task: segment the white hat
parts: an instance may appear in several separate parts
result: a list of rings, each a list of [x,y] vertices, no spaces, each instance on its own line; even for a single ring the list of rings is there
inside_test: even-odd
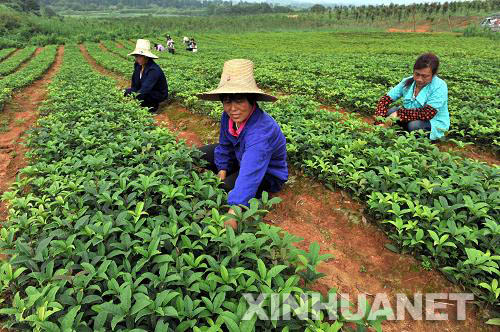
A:
[[[129,56],[136,55],[141,55],[145,56],[149,58],[158,59],[158,57],[152,53],[150,49],[151,49],[150,41],[148,40],[142,39],[138,39],[136,43],[136,45],[135,49],[132,53],[128,54]]]
[[[211,101],[218,101],[221,94],[252,94],[256,95],[256,101],[269,101],[274,102],[277,98],[262,91],[258,87],[254,78],[254,65],[252,61],[244,59],[232,59],[234,60],[225,61],[220,81],[217,89],[196,95],[198,98]]]

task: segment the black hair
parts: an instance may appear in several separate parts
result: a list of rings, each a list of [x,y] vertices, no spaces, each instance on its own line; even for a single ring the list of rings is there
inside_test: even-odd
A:
[[[245,96],[245,97],[252,106],[256,103],[256,98],[258,97],[254,94],[243,94],[245,93],[241,94]],[[228,95],[226,94],[220,94],[219,97],[220,101],[222,102],[224,98],[224,95]]]
[[[417,59],[413,67],[413,70],[415,70],[427,68],[431,68],[431,69],[433,76],[436,75],[437,72],[439,68],[439,59],[435,54],[431,53],[427,53],[420,55]],[[407,88],[412,85],[414,81],[414,77],[410,77],[412,78],[407,79],[404,84],[405,88]]]

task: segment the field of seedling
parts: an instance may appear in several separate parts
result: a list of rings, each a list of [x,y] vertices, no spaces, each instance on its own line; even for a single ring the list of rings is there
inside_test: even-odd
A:
[[[287,192],[253,201],[250,208],[236,208],[237,231],[224,227],[224,214],[228,211],[227,196],[214,173],[202,171],[199,150],[177,137],[180,131],[198,133],[204,130],[188,119],[182,126],[158,126],[158,118],[172,117],[171,108],[182,106],[185,118],[202,119],[216,131],[222,111],[221,103],[200,102],[194,95],[217,87],[224,61],[235,58],[252,59],[259,86],[280,98],[276,103],[259,105],[277,121],[285,135],[292,179],[287,187],[303,181],[357,203],[361,219],[375,228],[363,228],[365,232],[383,231],[386,240],[378,249],[416,262],[415,276],[431,273],[455,290],[474,294],[473,318],[450,325],[405,325],[405,330],[424,331],[435,329],[487,331],[498,321],[500,286],[500,170],[497,163],[500,151],[500,48],[497,42],[485,47],[486,38],[466,38],[450,34],[401,34],[377,33],[285,32],[237,35],[207,34],[197,36],[198,53],[184,52],[180,36],[176,36],[177,54],[157,53],[169,84],[169,99],[154,116],[124,95],[120,87],[132,76],[134,40],[110,40],[93,43],[0,50],[0,106],[3,110],[1,142],[11,150],[2,151],[3,226],[0,230],[0,249],[4,257],[0,267],[0,313],[5,328],[29,331],[326,331],[403,330],[403,325],[385,321],[389,313],[383,310],[352,319],[334,307],[335,319],[299,300],[301,295],[317,290],[322,276],[334,278],[321,265],[337,261],[330,248],[335,241],[315,241],[311,234],[280,226],[279,213],[267,212],[297,204]],[[429,50],[439,55],[442,64],[439,75],[448,83],[451,129],[443,140],[435,144],[423,137],[373,125],[372,115],[379,98],[404,77],[410,76],[416,56]],[[278,293],[293,299],[297,306],[289,306],[290,320],[273,314],[276,309],[268,299],[260,307],[274,320],[246,319],[249,306],[244,294]],[[16,100],[24,99],[39,78],[49,83],[33,108],[36,115],[26,134],[12,140],[9,135],[23,110],[15,110]],[[6,161],[23,141],[26,157],[16,170]],[[311,230],[328,233],[330,225],[319,222]],[[344,290],[337,284],[328,284],[330,294]],[[363,265],[358,274],[377,274]],[[164,42],[163,36],[144,36],[155,42]],[[217,141],[217,137],[200,136],[199,141]],[[347,227],[340,237],[357,233]],[[305,204],[299,209],[315,209]]]

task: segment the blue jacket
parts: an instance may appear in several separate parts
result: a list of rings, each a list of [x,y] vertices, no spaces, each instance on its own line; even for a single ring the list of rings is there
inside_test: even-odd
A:
[[[144,101],[146,95],[147,97],[159,102],[166,100],[168,97],[168,86],[166,78],[161,68],[150,58],[147,63],[141,79],[140,76],[141,67],[139,64],[135,63],[131,86],[132,92],[136,92],[139,94],[137,98]]]
[[[221,119],[221,124],[219,144],[215,150],[215,163],[218,169],[230,171],[239,166],[239,172],[234,189],[228,194],[228,205],[248,205],[248,201],[255,196],[259,186],[265,176],[270,175],[282,184],[288,179],[288,174],[286,146],[286,139],[279,126],[271,116],[264,112],[258,106],[248,120],[242,132],[236,137],[230,134],[228,129],[229,123],[229,116],[224,112]],[[273,191],[279,191],[279,186]]]

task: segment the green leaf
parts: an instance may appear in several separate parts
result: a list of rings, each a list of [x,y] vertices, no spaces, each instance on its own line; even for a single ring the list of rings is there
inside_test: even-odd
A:
[[[143,294],[138,294],[133,297],[136,297],[136,301],[132,307],[130,314],[132,315],[136,315],[139,311],[145,308],[150,305],[153,301]]]
[[[232,316],[227,313],[229,312],[223,312],[220,316],[223,320],[225,324],[228,328],[230,332],[240,332],[240,328],[239,328],[237,323]]]
[[[130,284],[127,284],[123,290],[120,296],[121,303],[120,305],[123,311],[128,313],[131,307],[131,288]]]
[[[168,331],[169,325],[170,324],[166,323],[161,319],[159,320],[158,320],[156,325],[155,330],[154,332],[163,332]]]
[[[424,232],[423,229],[419,228],[416,233],[416,240],[418,241],[422,240],[423,236],[424,236]]]
[[[59,320],[61,324],[61,329],[65,332],[72,329],[76,316],[81,307],[82,306],[75,306],[68,311],[64,317],[59,319]]]
[[[273,278],[277,276],[280,273],[288,267],[285,265],[278,265],[276,266],[275,266],[268,271],[267,276],[269,278]]]
[[[500,326],[500,318],[493,318],[486,321],[486,324],[491,325]]]
[[[383,246],[389,250],[396,253],[399,253],[399,249],[393,244],[391,243],[387,243]]]
[[[266,267],[264,263],[261,259],[259,259],[257,260],[258,270],[260,274],[261,279],[264,280],[266,279],[266,275],[267,271]]]

